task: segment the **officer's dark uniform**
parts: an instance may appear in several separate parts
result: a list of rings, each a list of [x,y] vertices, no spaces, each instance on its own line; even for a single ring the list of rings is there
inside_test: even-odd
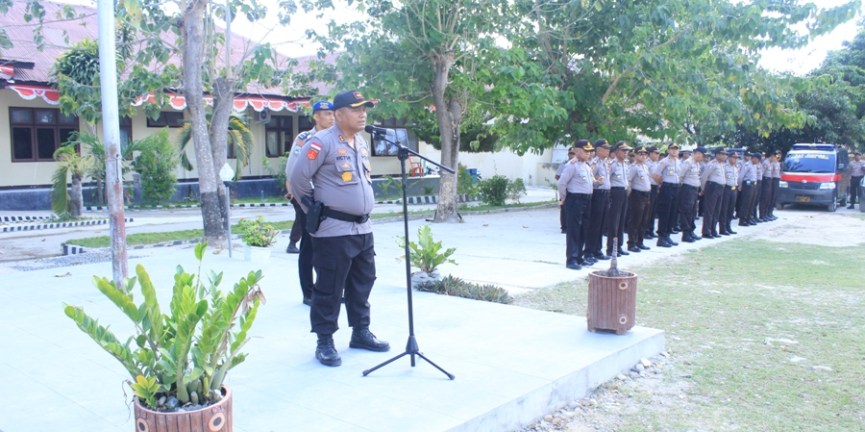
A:
[[[295,211],[295,220],[290,233],[290,239],[291,243],[286,251],[288,253],[299,253],[298,260],[298,273],[304,304],[311,305],[313,287],[312,240],[306,227],[306,216],[297,197],[292,196],[291,203]],[[316,132],[315,128],[301,133],[296,137],[286,164],[285,170],[287,182],[290,189],[290,174],[302,154],[303,147]],[[327,101],[319,101],[313,105],[313,112],[328,110],[333,110],[333,105]],[[301,248],[292,250],[292,246],[299,240]]]
[[[762,163],[761,168],[762,172],[761,189],[759,207],[759,221],[766,222],[770,221],[769,214],[771,207],[772,198],[773,180],[772,174],[773,168],[773,162],[770,154]]]
[[[591,169],[587,163],[576,160],[565,168],[558,182],[558,190],[560,199],[564,201],[567,219],[566,224],[567,235],[566,244],[566,266],[571,269],[579,270],[582,265],[591,264],[585,261],[583,248],[588,225],[592,196],[592,187],[593,181]],[[594,147],[586,140],[579,140],[575,146],[586,151],[591,151]]]
[[[313,240],[313,265],[317,274],[310,313],[311,329],[320,336],[316,356],[324,365],[337,366],[342,362],[333,346],[332,334],[337,331],[341,300],[344,296],[349,326],[354,327],[350,347],[386,352],[390,348],[386,342],[378,341],[368,330],[370,323],[370,306],[368,299],[376,277],[374,242],[369,216],[374,204],[368,146],[361,134],[354,135],[354,147],[337,125],[314,135],[303,148],[302,154],[291,174],[292,194],[300,199],[309,215],[309,209],[303,197],[311,197],[325,206],[324,217],[315,233],[311,233]],[[358,91],[339,93],[334,100],[334,110],[349,107],[372,106]]]
[[[619,159],[619,152],[626,152],[633,149],[624,142],[620,141],[613,148],[614,156],[610,166],[610,182],[611,186],[610,195],[610,209],[606,223],[606,234],[607,238],[606,249],[606,254],[611,255],[615,252],[618,256],[627,255],[629,253],[623,250],[625,221],[627,214],[627,208],[628,198],[627,191],[629,187],[628,180],[627,165],[624,158]]]
[[[682,237],[683,241],[689,240],[693,241],[698,239],[694,233],[696,227],[695,223],[697,204],[697,198],[699,194],[700,182],[700,165],[692,156],[683,162],[680,173],[682,183],[679,190],[678,199],[679,221],[682,232]],[[705,154],[705,149],[699,148],[693,151],[697,153]]]
[[[677,214],[675,206],[675,199],[679,191],[680,177],[680,162],[678,158],[670,155],[658,162],[656,175],[660,177],[660,183],[657,204],[658,232],[658,240],[657,245],[663,247],[670,247],[677,244],[670,238]],[[679,149],[678,144],[671,144],[670,148]]]
[[[756,163],[745,161],[739,174],[739,182],[741,186],[741,192],[739,197],[742,201],[739,213],[739,226],[748,226],[756,224],[754,214],[755,193],[757,186],[757,172]],[[759,153],[751,153],[749,156],[755,161],[759,161]]]

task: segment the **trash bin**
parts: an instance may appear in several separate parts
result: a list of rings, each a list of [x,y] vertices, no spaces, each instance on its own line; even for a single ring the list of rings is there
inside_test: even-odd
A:
[[[472,184],[477,184],[479,181],[479,174],[477,169],[475,168],[468,168],[467,171],[470,175],[472,180]]]
[[[614,262],[609,271],[594,271],[589,274],[588,300],[586,313],[588,330],[594,332],[600,330],[612,331],[619,335],[624,334],[635,325],[637,274],[617,270]]]

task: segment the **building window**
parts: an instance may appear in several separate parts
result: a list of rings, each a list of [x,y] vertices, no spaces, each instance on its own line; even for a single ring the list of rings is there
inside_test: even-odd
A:
[[[128,148],[132,141],[132,121],[130,117],[120,117],[119,120],[120,144],[120,148],[121,154],[124,154],[129,161],[133,158],[131,154],[126,155]]]
[[[383,137],[390,141],[397,142],[415,151],[418,151],[418,141],[416,136],[407,128],[399,124],[393,120],[389,120],[382,123],[378,126],[393,130]],[[373,135],[372,152],[372,156],[396,156],[398,152],[398,148],[383,139],[375,139],[378,137]]]
[[[10,107],[10,123],[12,139],[12,162],[53,161],[53,155],[57,148],[69,140],[71,134],[80,130],[77,116],[67,116],[62,114],[59,109],[35,108],[26,108]]]
[[[183,126],[184,120],[183,112],[165,111],[161,111],[157,119],[147,118],[147,127],[153,127],[151,128],[161,127],[178,128]]]
[[[295,135],[294,133],[293,122],[294,117],[290,116],[273,116],[270,121],[265,125],[266,147],[266,157],[279,157],[290,148]]]

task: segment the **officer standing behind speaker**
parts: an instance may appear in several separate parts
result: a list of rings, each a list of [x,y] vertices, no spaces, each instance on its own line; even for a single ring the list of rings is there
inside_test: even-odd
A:
[[[367,109],[375,105],[358,91],[347,91],[336,95],[334,99],[335,125],[314,135],[303,148],[303,154],[292,171],[291,182],[293,195],[300,198],[309,219],[313,219],[317,206],[322,204],[320,226],[309,228],[313,239],[313,265],[317,274],[310,313],[311,329],[318,337],[315,357],[326,366],[340,366],[341,359],[334,343],[333,334],[337,331],[341,299],[344,295],[349,327],[353,328],[349,347],[381,352],[390,350],[389,344],[376,338],[370,331],[370,306],[368,299],[376,277],[374,242],[369,215],[373,208],[374,200],[371,184],[370,153],[366,140],[359,134],[366,127]]]
[[[617,256],[629,255],[629,253],[623,250],[625,218],[627,214],[627,191],[629,187],[626,159],[628,151],[633,149],[623,141],[618,141],[613,149],[614,157],[610,164],[610,209],[606,223],[606,233],[607,237],[606,250],[607,255],[617,254]]]
[[[628,179],[631,188],[627,210],[628,214],[628,251],[633,252],[639,252],[650,249],[644,243],[645,226],[646,214],[649,210],[649,201],[651,190],[650,175],[648,167],[645,162],[649,151],[646,147],[641,147],[636,151],[635,158],[635,163],[629,166]]]
[[[596,155],[591,164],[595,180],[593,186],[590,216],[585,247],[586,255],[598,260],[609,260],[611,256],[602,253],[602,244],[605,225],[610,206],[610,162],[609,158],[610,152],[610,146],[605,139],[598,139],[594,144]]]
[[[295,211],[295,220],[291,230],[290,237],[291,242],[287,248],[286,253],[299,253],[298,262],[298,272],[303,304],[311,305],[313,285],[312,241],[306,228],[306,216],[298,200],[291,194],[291,173],[302,152],[303,146],[317,132],[332,127],[334,120],[333,105],[328,101],[318,101],[313,106],[313,112],[314,128],[300,133],[296,137],[287,160],[285,171],[286,177],[286,196],[290,201]],[[300,249],[294,245],[300,239]]]
[[[584,258],[584,245],[587,229],[591,204],[593,179],[591,168],[587,163],[589,156],[588,151],[594,150],[589,140],[581,139],[575,145],[575,161],[567,165],[558,182],[558,192],[560,200],[560,205],[564,205],[566,209],[566,268],[577,270],[588,264]]]
[[[729,151],[727,161],[724,165],[725,173],[725,184],[721,204],[721,210],[719,222],[720,227],[719,230],[721,235],[731,235],[737,233],[731,229],[731,222],[735,209],[738,186],[738,154],[734,151]]]
[[[702,237],[708,239],[719,238],[718,227],[721,211],[721,201],[723,197],[724,189],[726,182],[726,173],[725,169],[727,153],[723,148],[718,148],[714,150],[715,159],[708,163],[701,177],[701,185],[703,192],[703,196],[704,208],[702,226]],[[722,224],[721,231],[724,231]]]
[[[657,204],[658,232],[657,230],[658,237],[657,246],[664,247],[670,247],[678,245],[670,236],[677,217],[677,212],[675,206],[675,198],[679,191],[680,177],[680,162],[678,158],[679,145],[672,143],[668,146],[667,156],[658,163],[655,176],[656,181],[660,182]]]

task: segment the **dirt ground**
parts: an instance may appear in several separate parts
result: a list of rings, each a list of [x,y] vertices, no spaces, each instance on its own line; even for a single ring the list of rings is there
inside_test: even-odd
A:
[[[549,413],[542,420],[520,431],[610,432],[621,431],[621,418],[643,415],[648,412],[659,413],[674,405],[681,411],[681,407],[692,403],[687,396],[690,385],[687,360],[678,359],[675,353],[665,353],[650,359],[645,359],[631,370],[621,373],[614,379],[601,385],[585,398],[574,402],[554,412]],[[747,239],[762,240],[780,243],[793,243],[834,247],[865,246],[865,214],[855,210],[840,209],[835,213],[803,208],[778,212],[783,214],[783,220],[759,226],[765,228],[749,234]]]

